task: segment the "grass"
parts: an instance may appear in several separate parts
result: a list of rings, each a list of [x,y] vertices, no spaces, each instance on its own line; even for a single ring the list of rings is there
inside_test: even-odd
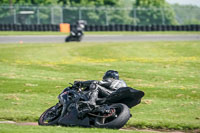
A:
[[[62,133],[91,133],[89,132],[98,133],[106,133],[104,132],[114,133],[118,132],[119,133],[127,133],[127,131],[122,131],[109,129],[105,129],[89,128],[72,127],[67,127],[55,126],[51,127],[39,126],[25,126],[21,125],[7,124],[1,124],[0,129],[1,133],[13,133],[13,130],[16,133],[23,133],[21,132],[30,133],[53,133],[57,132]],[[146,132],[144,131],[133,131],[131,132],[137,133]]]
[[[200,32],[196,31],[148,31],[150,32],[142,31],[138,31],[140,32],[135,31],[131,32],[127,31],[122,31],[124,32],[118,31],[119,32],[115,31],[105,32],[100,31],[98,32],[84,32],[86,36],[87,35],[140,35],[157,34],[200,34]],[[67,35],[70,33],[54,32],[48,32],[50,31],[44,32],[28,31],[0,31],[0,36],[18,35]]]
[[[113,69],[118,70],[121,78],[127,82],[128,86],[144,91],[145,95],[141,104],[131,109],[133,116],[126,125],[126,127],[155,128],[180,129],[183,130],[196,129],[200,129],[200,70],[200,45],[199,41],[187,42],[182,42],[140,42],[110,43],[80,43],[46,44],[18,44],[0,45],[0,120],[27,121],[37,121],[40,115],[49,107],[53,105],[57,102],[57,96],[69,83],[75,80],[100,80],[106,70]],[[25,127],[14,125],[1,124],[0,131],[7,132],[11,132],[13,128],[17,132],[21,132],[21,130],[39,132],[40,130],[45,132],[49,131],[53,132],[59,129],[64,132],[66,128],[60,127],[33,127],[29,126]],[[98,132],[102,132],[106,129],[98,129]],[[74,128],[67,128],[70,133]],[[84,128],[76,129],[81,132]]]

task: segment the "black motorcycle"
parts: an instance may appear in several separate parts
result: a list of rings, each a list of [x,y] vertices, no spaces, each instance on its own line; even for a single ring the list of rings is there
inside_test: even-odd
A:
[[[85,101],[89,100],[86,96],[87,90],[81,90],[81,88],[75,85],[72,85],[72,86],[65,89],[65,93],[67,94],[67,102],[69,103],[67,109],[67,113],[62,117],[61,118],[61,114],[63,107],[63,106],[60,101],[55,105],[46,110],[40,117],[38,123],[40,125],[53,125],[74,126],[93,127],[119,129],[124,126],[130,118],[132,116],[129,109],[135,106],[141,102],[141,98],[144,96],[144,92],[139,90],[134,89],[129,87],[124,87],[117,90],[107,97],[103,98],[99,98],[96,102],[97,104],[95,108],[96,109],[89,109],[92,107],[84,102]],[[92,111],[90,111],[85,114],[83,112],[88,109]],[[85,115],[80,115],[83,114]]]
[[[76,41],[80,42],[82,39],[84,35],[83,31],[84,31],[85,26],[87,23],[87,22],[83,20],[80,20],[76,22],[76,24],[75,28],[71,31],[69,36],[66,37],[65,42]]]
[[[65,42],[76,41],[80,42],[82,39],[84,34],[83,31],[79,30],[81,31],[71,31],[69,36],[67,38],[66,36]]]

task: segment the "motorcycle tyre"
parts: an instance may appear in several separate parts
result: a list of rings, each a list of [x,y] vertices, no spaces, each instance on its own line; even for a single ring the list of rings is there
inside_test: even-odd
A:
[[[79,43],[82,39],[82,36],[81,36],[77,38],[77,40]]]
[[[57,125],[60,118],[60,116],[53,121],[48,123],[44,123],[42,120],[46,113],[54,107],[57,105],[55,105],[51,107],[44,112],[40,117],[38,121],[38,125],[47,126],[53,125]]]
[[[65,40],[65,42],[70,42],[71,40],[71,36],[67,36]]]
[[[118,104],[113,104],[109,107],[117,107],[121,109],[121,111],[117,118],[116,118],[113,120],[107,123],[103,124],[98,121],[98,117],[95,121],[95,126],[99,128],[105,128],[118,129],[122,128],[127,122],[131,116],[130,111],[127,105],[120,103],[116,103]]]

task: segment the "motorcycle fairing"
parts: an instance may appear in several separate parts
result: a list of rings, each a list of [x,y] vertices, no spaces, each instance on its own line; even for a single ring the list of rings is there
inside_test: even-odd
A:
[[[122,103],[126,104],[129,108],[133,108],[131,107],[135,106],[141,102],[141,98],[144,96],[144,92],[139,90],[134,89],[129,87],[123,87],[114,92],[106,98],[106,102],[104,103]]]
[[[70,126],[77,126],[77,125],[81,126],[88,127],[90,126],[89,122],[89,118],[87,117],[86,117],[83,119],[79,119],[78,117],[78,113],[76,109],[77,108],[73,108],[70,112],[63,116],[65,117],[61,118],[60,119],[58,122],[59,125]]]

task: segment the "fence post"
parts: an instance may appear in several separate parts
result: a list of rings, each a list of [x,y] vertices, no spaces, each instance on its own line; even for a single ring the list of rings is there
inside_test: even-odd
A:
[[[59,8],[61,9],[61,14],[60,19],[60,23],[63,23],[63,7]]]
[[[137,8],[134,8],[133,11],[134,24],[135,25],[137,25],[137,21],[136,20],[137,16],[136,12],[137,13],[136,9],[137,11]]]
[[[79,6],[79,20],[83,19],[82,18],[81,6],[80,8]]]
[[[40,24],[40,16],[39,18],[40,11],[38,6],[37,11],[37,24]]]
[[[165,25],[165,18],[163,10],[165,8],[160,8],[160,9],[162,16],[162,24]]]
[[[16,19],[17,21],[16,16],[16,7],[14,5],[13,10],[13,14],[14,20],[14,24],[18,23],[17,22]]]
[[[107,10],[109,8],[105,8],[105,13],[106,25],[109,25],[108,17]]]
[[[54,10],[52,6],[51,9],[51,24],[54,24]]]

